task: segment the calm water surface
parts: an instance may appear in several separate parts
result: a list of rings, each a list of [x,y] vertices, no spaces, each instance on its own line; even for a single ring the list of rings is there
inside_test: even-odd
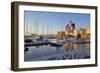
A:
[[[39,46],[32,46],[27,48],[29,48],[28,51],[24,52],[24,61],[34,61],[49,60],[58,60],[73,59],[83,59],[90,58],[90,43],[80,44],[71,44],[67,43],[62,46],[60,47],[53,47],[49,45]]]

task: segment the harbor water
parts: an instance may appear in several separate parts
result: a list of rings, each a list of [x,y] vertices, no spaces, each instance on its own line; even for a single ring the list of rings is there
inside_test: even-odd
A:
[[[69,43],[69,42],[62,45],[64,46],[53,47],[55,46],[48,45],[36,46],[32,46],[26,47],[29,49],[26,51],[24,51],[24,60],[25,62],[32,61],[40,61],[55,60],[62,60],[77,59],[85,59],[90,58],[90,43],[77,44]]]

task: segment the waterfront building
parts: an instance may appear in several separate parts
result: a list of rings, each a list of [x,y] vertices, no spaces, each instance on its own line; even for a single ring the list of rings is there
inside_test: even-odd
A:
[[[68,39],[69,36],[73,36],[74,38],[75,34],[75,22],[74,24],[71,20],[65,27],[65,34]]]
[[[63,40],[61,41],[65,42],[66,36],[64,31],[59,31],[57,34],[57,40]]]
[[[86,29],[84,28],[79,28],[78,31],[80,33],[77,33],[81,35],[81,38],[85,38],[86,36]]]
[[[86,31],[86,39],[89,40],[90,40],[90,28],[87,28]]]
[[[81,38],[85,38],[86,40],[90,40],[90,28],[81,28],[77,29],[77,30],[81,36]],[[77,32],[77,34],[78,34],[78,33]]]

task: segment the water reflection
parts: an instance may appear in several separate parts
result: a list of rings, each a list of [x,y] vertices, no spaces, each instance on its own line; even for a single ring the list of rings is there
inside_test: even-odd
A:
[[[72,51],[76,49],[85,49],[83,48],[87,49],[90,49],[90,43],[80,44],[71,43],[67,42],[68,43],[64,44],[64,48],[68,50]]]
[[[73,59],[81,59],[90,58],[90,43],[78,44],[70,42],[66,42],[68,43],[63,44],[63,46],[57,47],[53,47],[49,45],[40,46],[36,46],[26,47],[29,48],[27,52],[24,53],[24,61],[40,61],[44,60],[42,61],[49,60],[58,60]]]

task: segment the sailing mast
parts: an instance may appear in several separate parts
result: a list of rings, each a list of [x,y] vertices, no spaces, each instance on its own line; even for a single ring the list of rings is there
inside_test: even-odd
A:
[[[48,33],[48,24],[47,26],[47,35]]]
[[[35,22],[35,34],[38,34],[38,19],[36,17]]]
[[[52,36],[52,29],[53,31],[52,27],[52,23],[51,25],[51,33],[50,33]]]
[[[33,28],[32,30],[33,27],[31,23],[31,34],[33,34]]]
[[[36,21],[37,27],[37,34],[38,32],[38,20]]]
[[[43,28],[42,33],[44,36],[44,24],[43,22]]]
[[[26,28],[26,35],[28,35],[28,18],[27,16]]]
[[[60,16],[60,23],[62,32],[63,30],[62,19]]]
[[[27,29],[27,22],[25,25],[25,35],[27,35],[28,34]]]

